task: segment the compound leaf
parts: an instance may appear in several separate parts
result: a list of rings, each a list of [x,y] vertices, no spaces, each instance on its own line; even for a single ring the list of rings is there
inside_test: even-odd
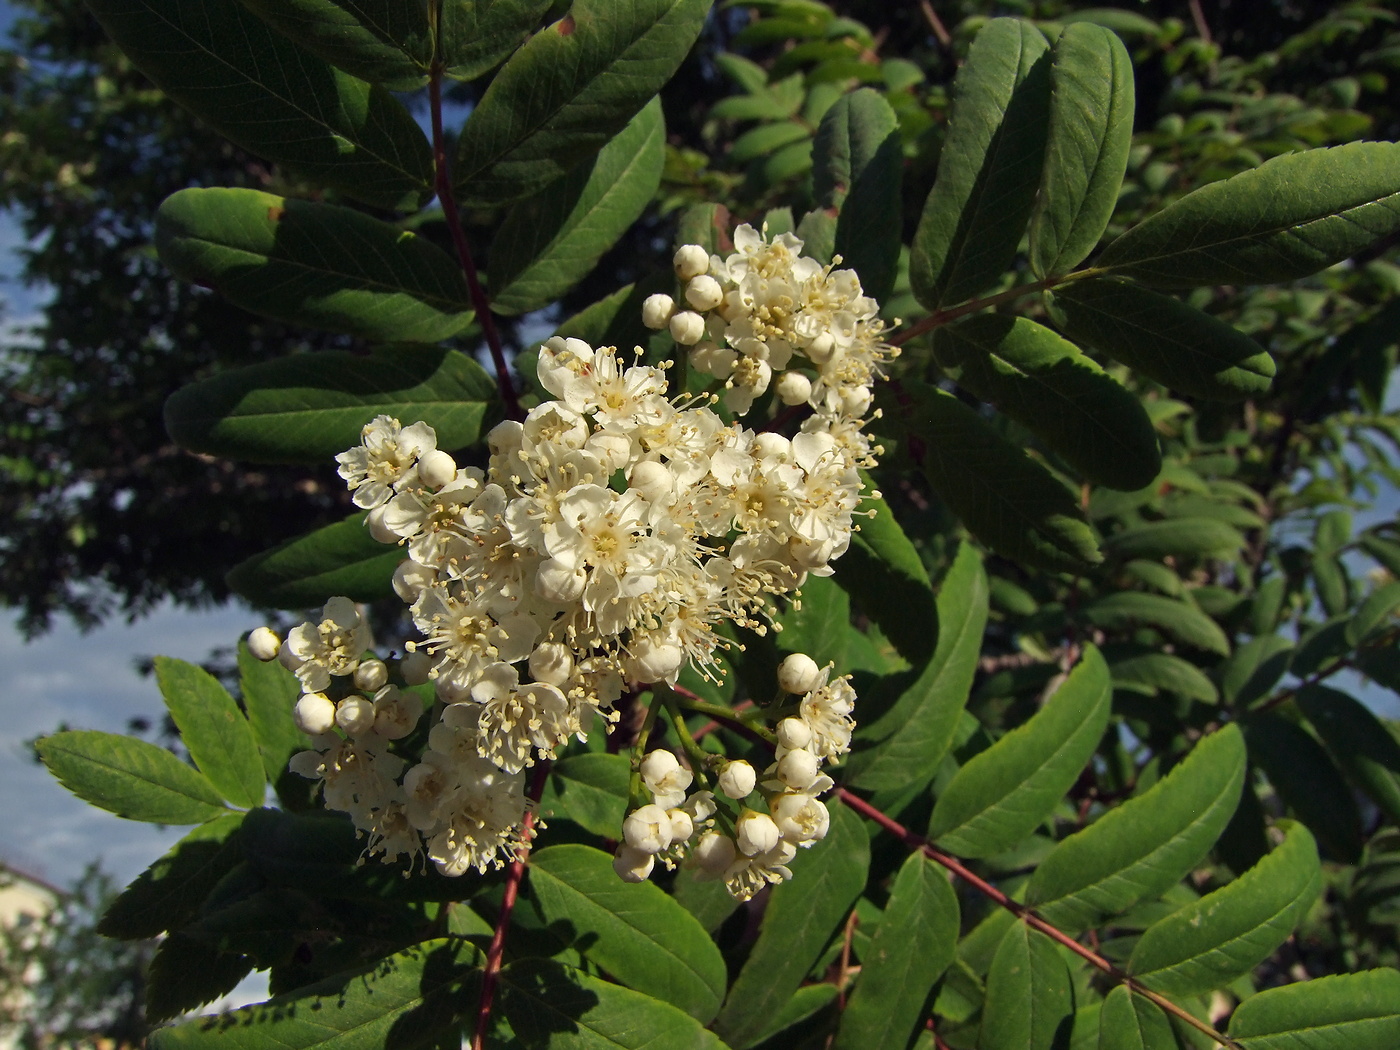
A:
[[[68,790],[90,804],[128,819],[175,825],[201,823],[228,811],[209,779],[165,749],[135,738],[105,732],[80,730],[60,732],[40,739],[36,745],[41,760]]]

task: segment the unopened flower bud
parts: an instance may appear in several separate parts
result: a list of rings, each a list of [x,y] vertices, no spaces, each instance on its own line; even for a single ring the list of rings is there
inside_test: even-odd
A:
[[[690,352],[690,363],[699,371],[721,379],[727,378],[732,374],[738,358],[737,352],[727,347],[721,347],[711,341],[702,341],[694,346]]]
[[[666,811],[671,819],[671,827],[672,843],[683,843],[688,841],[694,833],[694,824],[691,814],[682,808],[675,807]]]
[[[530,674],[536,681],[558,687],[562,686],[574,671],[574,661],[570,649],[561,642],[545,642],[536,647],[529,657],[528,666]]]
[[[376,541],[386,544],[397,544],[401,537],[384,522],[388,504],[371,509],[368,513],[365,520],[369,533]]]
[[[797,695],[805,694],[815,687],[820,673],[820,668],[811,657],[801,653],[792,653],[780,663],[778,670],[778,685],[785,692]]]
[[[355,670],[352,679],[355,687],[368,693],[373,693],[386,685],[388,678],[388,670],[385,662],[375,659],[362,661]]]
[[[809,788],[820,774],[820,760],[815,754],[804,749],[796,749],[787,752],[777,763],[777,776],[786,785],[794,791],[803,791]]]
[[[392,585],[396,594],[408,604],[412,604],[435,580],[437,575],[435,570],[408,558],[401,561],[395,570],[392,580]]]
[[[403,691],[392,685],[387,685],[377,692],[374,702],[374,729],[377,734],[387,739],[398,740],[412,732],[422,714],[422,703],[417,695]]]
[[[364,696],[352,695],[342,700],[336,707],[335,718],[336,724],[352,737],[361,735],[373,729],[375,718],[374,703]]]
[[[793,406],[806,403],[811,395],[812,385],[810,379],[801,372],[787,371],[780,376],[774,385],[774,390],[778,398],[786,405]]]
[[[694,244],[687,244],[680,247],[676,252],[673,258],[673,267],[678,278],[683,281],[688,281],[700,274],[704,274],[708,269],[710,264],[709,255],[702,246]]]
[[[653,854],[622,844],[616,852],[613,867],[618,876],[625,882],[638,883],[645,881],[653,869],[655,861]]]
[[[642,776],[648,783],[661,781],[680,768],[679,761],[673,753],[664,749],[657,749],[647,753],[640,764],[639,770]]]
[[[830,814],[825,804],[817,799],[803,793],[782,794],[772,801],[773,818],[784,840],[799,845],[809,845],[825,837],[829,828]]]
[[[253,630],[248,636],[247,643],[250,654],[255,658],[263,662],[268,662],[277,658],[281,647],[281,640],[276,633],[266,626],[262,626]]]
[[[658,293],[647,297],[642,304],[642,321],[646,327],[656,330],[665,328],[675,312],[675,303],[671,296]]]
[[[294,707],[293,716],[298,729],[310,736],[316,736],[329,732],[336,723],[336,705],[322,693],[308,693],[301,696]]]
[[[541,563],[537,571],[535,583],[535,592],[548,601],[563,604],[571,603],[580,597],[587,581],[586,571],[551,558]]]
[[[815,363],[820,365],[829,361],[835,351],[835,342],[830,333],[824,332],[805,348],[806,356]]]
[[[739,851],[748,857],[768,852],[776,846],[780,837],[778,827],[768,814],[745,809],[735,821],[736,841]]]
[[[864,416],[873,402],[873,393],[868,387],[855,387],[842,390],[842,409],[848,415],[854,417]]]
[[[433,489],[440,489],[451,483],[455,479],[457,470],[456,462],[450,454],[439,449],[435,449],[420,457],[417,463],[419,480],[427,487]]]
[[[676,673],[684,662],[684,652],[680,647],[650,635],[643,634],[632,641],[630,648],[629,672],[639,683],[650,683],[665,680]]]
[[[628,486],[650,503],[664,503],[667,497],[673,492],[675,485],[675,477],[666,466],[654,460],[643,460],[634,465],[628,476]]]
[[[727,764],[718,777],[717,785],[720,792],[732,799],[744,799],[753,791],[756,783],[756,772],[751,764],[741,759]]]
[[[626,465],[632,455],[632,440],[628,435],[615,431],[604,430],[592,434],[585,443],[585,450],[597,457],[604,470],[610,474]]]
[[[702,274],[692,278],[686,286],[685,295],[686,300],[695,310],[703,312],[711,310],[720,305],[724,298],[723,291],[717,280],[707,274]]]
[[[427,652],[417,651],[405,655],[400,662],[399,671],[406,685],[413,686],[424,684],[430,680],[430,672],[434,662],[432,657]]]
[[[649,804],[638,808],[625,819],[623,827],[623,836],[625,843],[635,849],[652,854],[659,853],[668,848],[672,840],[672,821],[666,810],[655,804]]]
[[[734,861],[737,851],[734,840],[720,832],[711,830],[702,835],[692,852],[694,862],[702,873],[711,878],[717,878],[723,875],[725,871]]]
[[[791,750],[806,748],[812,738],[812,730],[805,722],[798,718],[789,717],[781,720],[777,725],[775,730],[778,742],[782,747]]]
[[[705,334],[705,324],[701,315],[692,311],[681,311],[671,317],[669,323],[669,330],[673,339],[681,345],[690,346],[698,342]]]

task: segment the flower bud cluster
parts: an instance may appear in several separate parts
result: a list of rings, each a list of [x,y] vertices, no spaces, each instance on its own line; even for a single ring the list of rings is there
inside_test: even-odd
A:
[[[669,297],[651,297],[641,309],[647,325],[669,328],[697,368],[725,379],[727,409],[745,415],[777,369],[781,400],[813,409],[792,438],[728,422],[701,397],[671,394],[666,371],[577,339],[551,338],[538,349],[538,382],[553,398],[490,431],[486,467],[459,466],[427,425],[378,416],[362,429],[362,442],[336,458],[373,537],[408,549],[393,581],[420,633],[396,668],[403,684],[430,682],[442,706],[419,762],[411,764],[386,746],[410,733],[418,719],[382,661],[367,656],[369,630],[348,598],[332,599],[317,622],[300,625],[280,648],[259,634],[257,651],[280,658],[303,682],[295,717],[315,743],[293,767],[321,781],[329,807],[346,810],[388,858],[425,851],[447,875],[504,862],[517,841],[526,808],[521,771],[618,716],[611,708],[629,684],[674,683],[684,665],[717,679],[721,624],[733,623],[763,631],[778,597],[796,592],[809,573],[825,576],[850,543],[862,467],[878,452],[863,432],[872,382],[894,350],[878,341],[884,328],[854,274],[800,258],[801,242],[787,234],[770,242],[745,225],[734,236],[739,250],[725,261],[689,244],[674,257],[689,310],[677,311]],[[789,847],[809,845],[825,832],[818,763],[838,753],[837,721],[815,708],[810,748],[785,746],[759,790],[776,801],[805,791],[817,810],[786,807],[720,819],[734,852],[719,871],[740,894],[776,877]],[[671,864],[691,847],[713,866],[729,847],[715,839],[715,797],[707,790],[686,796],[690,773],[655,757],[645,781],[655,800],[628,817],[617,866],[625,878],[645,878],[658,855]],[[719,789],[730,800],[752,795],[759,776],[737,761],[720,776]]]

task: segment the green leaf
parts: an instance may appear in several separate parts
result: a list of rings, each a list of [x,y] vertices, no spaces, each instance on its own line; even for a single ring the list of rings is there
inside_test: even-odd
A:
[[[1230,641],[1216,622],[1190,603],[1164,596],[1137,592],[1117,592],[1097,599],[1083,609],[1082,615],[1089,624],[1108,630],[1129,630],[1141,627],[1151,627],[1180,642],[1198,649],[1228,655]]]
[[[939,796],[930,821],[929,834],[941,847],[964,857],[988,857],[1010,848],[1032,832],[1053,810],[1095,752],[1106,727],[1110,708],[1111,686],[1108,668],[1097,648],[1089,644],[1076,668],[1033,717],[964,764]]]
[[[239,146],[364,203],[388,210],[416,210],[432,195],[433,171],[430,144],[410,114],[385,88],[356,79],[302,50],[233,0],[201,0],[197,5],[155,0],[93,0],[87,6],[130,60],[171,98]]]
[[[883,499],[870,497],[874,485],[865,480],[865,495],[855,513],[864,514],[855,533],[834,580],[859,604],[860,611],[876,623],[901,656],[916,666],[924,663],[933,651],[938,630],[932,587],[918,551]]]
[[[1131,492],[1150,484],[1162,467],[1155,428],[1137,398],[1057,333],[1028,319],[988,313],[935,329],[932,352],[939,366],[957,383],[1032,431],[1090,481]]]
[[[65,731],[41,738],[35,746],[42,761],[68,790],[90,804],[128,819],[175,825],[200,823],[228,812],[211,781],[168,751],[139,739],[97,731]]]
[[[321,464],[362,441],[362,427],[380,413],[408,422],[425,421],[435,429],[439,449],[452,450],[474,445],[496,417],[496,386],[483,369],[467,354],[441,348],[405,346],[381,349],[367,357],[337,350],[292,355],[226,372],[182,388],[166,401],[166,426],[175,441],[188,450],[258,462],[295,462]]]
[[[1103,919],[1120,914],[1137,902],[1156,898],[1185,876],[1205,857],[1237,808],[1246,766],[1245,742],[1237,726],[1229,725],[1199,742],[1186,759],[1144,793],[1105,813],[1098,820],[1058,844],[1036,868],[1026,892],[1026,902],[1048,921],[1069,933],[1096,925]]]
[[[1143,687],[1154,692],[1161,688],[1183,697],[1213,704],[1219,702],[1219,693],[1215,685],[1199,668],[1180,657],[1168,653],[1147,652],[1111,661],[1110,668],[1115,687]]]
[[[1294,1050],[1305,1046],[1309,1050],[1388,1050],[1400,1044],[1400,972],[1386,968],[1348,974],[1325,976],[1260,992],[1239,1005],[1231,1017],[1228,1034],[1247,1050]]]
[[[574,822],[593,834],[606,838],[616,838],[619,834],[627,809],[630,762],[625,755],[591,753],[567,757],[554,764],[539,804],[540,815],[547,819],[557,816]]]
[[[178,933],[162,941],[153,955],[146,976],[144,1003],[146,1021],[153,1023],[165,1021],[209,1003],[231,992],[252,969],[252,962],[240,954],[223,952]],[[148,1044],[153,1048],[163,1045],[157,1040],[159,1034],[153,1032]]]
[[[587,846],[565,844],[531,853],[529,889],[547,923],[567,925],[581,952],[619,982],[682,1009],[702,1023],[712,1020],[720,1008],[727,981],[725,963],[714,943],[696,919],[654,883],[624,883],[612,868],[612,856]]]
[[[644,211],[660,184],[666,133],[659,97],[645,107],[593,159],[572,169],[563,179],[511,208],[494,239],[488,275],[493,310],[509,316],[530,312],[551,304],[590,273],[605,251],[611,248]]]
[[[959,904],[945,872],[916,851],[905,860],[897,875],[882,918],[869,946],[861,953],[861,974],[843,1012],[834,1046],[836,1050],[866,1050],[873,1047],[905,1046],[924,1013],[925,1002],[933,985],[954,958],[959,929]]]
[[[1109,993],[1100,1011],[1098,1050],[1177,1050],[1178,1044],[1166,1015],[1151,1001],[1132,994],[1126,986],[1119,985]]]
[[[474,319],[462,271],[447,254],[424,238],[348,208],[281,197],[249,189],[193,188],[179,191],[164,201],[156,215],[154,241],[162,259],[179,278],[213,289],[237,306],[258,314],[294,324],[350,334],[377,341],[438,342],[465,330]]]
[[[1130,526],[1116,533],[1103,543],[1105,552],[1124,559],[1137,558],[1159,559],[1169,557],[1233,557],[1243,546],[1246,540],[1240,531],[1223,521],[1205,517],[1179,517]]]
[[[1400,822],[1400,744],[1369,709],[1346,693],[1320,685],[1310,685],[1299,691],[1295,701],[1318,733],[1337,762],[1366,792],[1392,821]]]
[[[404,92],[426,84],[433,50],[431,15],[428,4],[401,0],[240,0],[245,6],[292,41],[340,69],[362,79]]]
[[[1040,31],[1028,22],[1002,17],[988,22],[978,33],[954,84],[953,104],[935,183],[925,204],[912,245],[910,276],[914,295],[932,311],[968,299],[992,285],[1011,267],[1034,204],[1042,167],[1050,102],[1049,47]]]
[[[707,1050],[725,1050],[723,1044],[695,1020],[669,1004],[547,959],[529,958],[509,964],[500,973],[501,1008],[518,1042],[527,1050]]]
[[[1048,188],[1038,196],[1030,225],[1030,258],[1033,270],[1040,275],[1061,274],[1073,268],[1094,249],[1113,214],[1131,146],[1135,102],[1132,63],[1124,45],[1113,32],[1084,22],[1068,26],[1053,44],[1049,124],[1041,186]]]
[[[813,197],[819,207],[838,211],[835,251],[843,257],[842,265],[857,271],[865,294],[883,301],[893,288],[901,245],[902,222],[901,191],[903,156],[897,118],[887,102],[874,90],[864,88],[841,98],[824,114],[813,144]]]
[[[932,778],[949,746],[965,706],[976,670],[988,613],[988,583],[980,558],[970,545],[962,544],[938,590],[937,605],[938,638],[935,651],[922,668],[901,678],[910,683],[894,706],[862,732],[862,738],[884,741],[875,747],[855,752],[847,761],[847,782],[852,786],[872,790],[903,788]]]
[[[242,859],[242,846],[238,835],[243,815],[228,813],[197,827],[142,873],[114,899],[103,914],[97,928],[103,936],[133,940],[151,938],[183,926],[197,917],[201,906],[218,881]]]
[[[1068,966],[1051,940],[1018,922],[1008,929],[999,944],[988,975],[978,1050],[1047,1050],[1063,1043],[1074,1009],[1074,991]]]
[[[157,656],[154,663],[159,688],[191,759],[222,797],[245,809],[263,804],[267,783],[257,742],[251,727],[230,695],[215,678],[198,666],[167,657]]]
[[[1392,582],[1378,588],[1369,595],[1352,614],[1346,628],[1347,641],[1354,646],[1360,646],[1377,628],[1391,620],[1400,604],[1400,582]]]
[[[1289,936],[1315,900],[1321,887],[1321,873],[1313,838],[1305,826],[1293,824],[1282,844],[1237,880],[1180,909],[1149,927],[1135,946],[1126,969],[1145,986],[1168,996],[1199,995],[1224,986],[1265,959]]]
[[[752,1046],[774,1016],[796,991],[865,886],[870,859],[868,836],[861,820],[845,806],[832,805],[830,829],[826,837],[809,849],[801,850],[790,866],[795,878],[773,887],[756,942],[733,985],[714,1027],[721,1038],[737,1050]]]
[[[1254,340],[1227,324],[1176,299],[1118,280],[1092,277],[1057,287],[1052,304],[1057,323],[1072,340],[1101,352],[1176,391],[1211,400],[1236,401],[1267,391],[1276,370],[1272,358]]]
[[[262,1003],[223,1013],[216,1019],[198,1018],[151,1033],[150,1050],[221,1050],[233,1041],[253,1046],[275,1046],[288,1050],[357,1050],[391,1045],[400,1050],[435,1044],[456,1027],[463,1003],[475,1000],[473,987],[481,960],[480,951],[462,939],[441,939],[426,941],[380,960],[369,968],[336,975]]]
[[[1001,554],[1029,566],[1055,571],[1080,572],[1102,560],[1092,533],[1073,495],[1046,469],[1000,435],[989,423],[950,393],[908,381],[904,389],[913,395],[913,403],[906,420],[922,444],[922,467],[931,485],[974,535]]]
[[[464,126],[459,142],[454,177],[462,202],[471,205],[501,204],[533,195],[596,152],[636,115],[672,76],[698,36],[710,6],[709,0],[575,0],[566,16],[534,35],[497,73]]]
[[[1315,738],[1302,727],[1271,711],[1250,716],[1243,727],[1251,758],[1265,773],[1284,804],[1317,835],[1330,859],[1355,864],[1360,858],[1363,842],[1361,819],[1354,795],[1331,758]]]
[[[799,141],[805,141],[811,134],[810,128],[796,122],[784,122],[760,125],[749,130],[734,140],[728,155],[731,161],[742,164],[766,156],[783,147]]]
[[[402,548],[384,545],[372,538],[363,523],[365,515],[361,512],[335,524],[312,531],[237,564],[226,576],[229,587],[254,605],[299,610],[321,605],[332,596],[343,595],[354,601],[373,601],[390,594],[393,572],[406,553]]]
[[[241,698],[261,755],[266,778],[275,785],[285,772],[289,758],[296,751],[307,747],[310,741],[296,726],[291,713],[301,691],[299,680],[276,660],[264,662],[252,656],[245,641],[240,641],[237,660],[239,669]]]
[[[809,984],[799,988],[760,1034],[754,1040],[754,1045],[761,1045],[776,1037],[787,1029],[813,1016],[837,999],[838,989],[834,984]],[[781,1042],[774,1050],[781,1048]]]
[[[446,76],[461,80],[472,80],[491,70],[524,43],[530,33],[553,5],[552,0],[442,0],[440,6],[438,47]],[[392,5],[403,0],[386,0]]]
[[[1296,280],[1342,261],[1400,229],[1400,144],[1388,142],[1356,142],[1280,156],[1226,180],[1206,185],[1168,205],[1107,246],[1097,265],[1147,282],[1168,287],[1227,284],[1256,284]]]

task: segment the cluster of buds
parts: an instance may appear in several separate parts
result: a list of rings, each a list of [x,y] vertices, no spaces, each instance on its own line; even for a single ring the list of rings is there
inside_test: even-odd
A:
[[[654,367],[577,339],[551,338],[538,349],[538,382],[553,398],[490,430],[486,467],[459,466],[427,425],[379,416],[363,428],[362,442],[336,459],[373,536],[408,551],[393,580],[420,633],[396,668],[405,687],[430,682],[441,706],[417,764],[396,756],[422,713],[418,697],[389,682],[385,663],[364,657],[369,634],[349,600],[333,599],[317,621],[294,628],[281,655],[306,690],[295,715],[316,746],[294,759],[293,769],[322,781],[328,807],[347,811],[385,859],[425,854],[446,874],[508,861],[528,805],[521,781],[523,770],[618,717],[613,707],[626,690],[676,680],[684,666],[716,680],[726,622],[763,631],[776,613],[775,598],[796,593],[808,574],[830,575],[830,562],[848,548],[861,491],[860,469],[878,452],[862,429],[879,363],[894,354],[855,275],[800,258],[801,242],[786,234],[771,242],[741,226],[735,254],[723,261],[692,245],[681,248],[674,262],[706,330],[728,345],[683,338],[698,369],[728,376],[725,407],[742,418],[764,386],[743,377],[808,362],[816,371],[803,388],[811,410],[792,438],[725,420],[709,395],[671,394],[666,361]],[[625,837],[679,857],[695,834],[721,822],[744,862],[724,876],[739,894],[783,872],[784,845],[808,845],[820,835],[765,828],[826,825],[787,796],[815,799],[816,763],[841,752],[831,743],[849,714],[819,698],[812,715],[795,720],[762,789],[777,808],[727,820],[708,793],[672,799],[662,783],[684,771],[652,758],[646,782],[659,801],[632,814]],[[744,780],[738,762],[720,788],[732,799]],[[696,844],[697,856],[723,849],[712,836]],[[837,689],[823,679],[801,702]],[[645,865],[638,854],[624,870],[631,878]],[[649,324],[658,305],[654,297],[643,308]],[[795,786],[809,764],[814,778]]]
[[[640,765],[641,780],[654,800],[635,809],[626,818],[613,867],[626,881],[641,881],[649,876],[659,858],[668,868],[687,856],[700,879],[724,879],[730,894],[745,901],[764,886],[792,877],[788,866],[799,848],[809,847],[826,835],[831,817],[820,797],[834,785],[821,765],[848,751],[854,723],[851,717],[855,696],[847,677],[830,679],[831,666],[819,667],[810,656],[795,652],[784,659],[777,672],[781,691],[800,697],[793,712],[777,720],[775,759],[760,775],[748,761],[715,759],[714,791],[705,787],[686,795],[696,777],[667,750],[653,750]]]

